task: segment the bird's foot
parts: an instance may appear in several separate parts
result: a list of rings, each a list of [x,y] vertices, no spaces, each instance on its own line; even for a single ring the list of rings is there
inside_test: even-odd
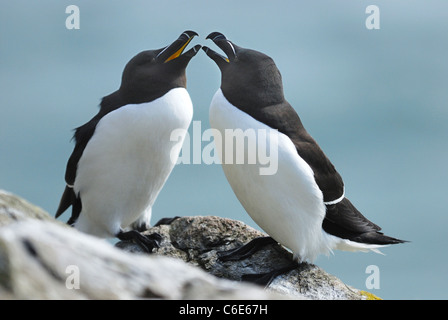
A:
[[[251,256],[255,253],[260,250],[264,247],[270,244],[278,244],[273,238],[269,237],[259,237],[254,239],[246,244],[237,248],[226,251],[221,251],[217,253],[219,260],[224,262],[227,261],[237,261],[245,259]]]
[[[121,231],[115,236],[121,240],[128,241],[132,240],[141,247],[144,251],[148,253],[152,253],[154,248],[155,249],[160,247],[160,241],[163,239],[161,235],[157,233],[155,233],[148,235],[144,235],[139,232],[135,230],[131,230],[126,232]]]
[[[180,216],[174,216],[176,217],[168,218],[163,218],[158,221],[154,226],[155,227],[162,225],[169,225],[176,220],[180,218]]]
[[[276,277],[280,275],[285,274],[290,271],[297,268],[299,264],[295,261],[292,261],[291,263],[287,265],[277,269],[275,269],[271,271],[266,273],[254,274],[246,274],[241,277],[242,281],[248,282],[264,286],[266,289]]]

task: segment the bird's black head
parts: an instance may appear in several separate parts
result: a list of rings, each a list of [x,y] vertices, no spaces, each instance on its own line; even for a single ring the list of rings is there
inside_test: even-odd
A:
[[[240,47],[229,40],[222,34],[218,32],[213,32],[207,36],[207,39],[211,39],[217,46],[223,50],[226,56],[220,54],[207,47],[202,48],[211,59],[217,64],[221,71],[221,89],[224,95],[232,104],[241,108],[257,106],[260,107],[281,103],[284,99],[281,75],[274,62],[269,56],[257,51]]]
[[[151,101],[161,96],[170,90],[177,87],[182,87],[186,88],[186,68],[190,60],[199,50],[202,47],[198,44],[183,54],[183,51],[197,33],[193,31],[185,31],[171,44],[161,49],[144,51],[138,54],[130,60],[124,68],[120,90],[122,97],[130,103],[138,103]]]

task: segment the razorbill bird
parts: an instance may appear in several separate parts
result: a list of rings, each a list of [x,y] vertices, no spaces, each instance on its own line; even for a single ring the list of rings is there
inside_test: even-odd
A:
[[[316,142],[305,129],[297,113],[285,99],[281,75],[274,62],[270,57],[260,52],[240,47],[230,41],[222,33],[214,32],[207,37],[225,52],[225,57],[207,47],[202,48],[206,53],[218,66],[221,72],[221,85],[212,99],[209,112],[211,127],[219,132],[219,139],[223,139],[222,147],[217,146],[225,175],[235,194],[252,219],[276,242],[291,250],[295,261],[312,261],[320,254],[328,254],[334,249],[353,251],[374,251],[386,245],[400,243],[404,241],[384,235],[379,227],[364,217],[346,197],[343,180],[333,165]],[[278,167],[276,174],[266,175],[260,174],[260,161],[255,164],[241,163],[227,163],[224,154],[228,145],[233,142],[226,139],[225,130],[265,130],[276,134],[267,138],[264,148],[271,150],[274,146],[278,152]],[[251,142],[263,148],[263,141],[256,135],[247,134],[246,151]],[[254,252],[248,249],[237,252]],[[263,244],[270,243],[264,239]]]
[[[123,240],[133,239],[149,252],[156,244],[157,237],[145,237],[135,230],[141,231],[149,226],[152,206],[175,164],[175,159],[171,159],[172,155],[178,156],[184,139],[170,141],[170,133],[176,129],[187,129],[192,119],[193,109],[191,100],[186,88],[186,68],[190,60],[202,47],[198,44],[183,54],[184,50],[197,33],[192,31],[185,31],[171,44],[161,49],[143,51],[131,59],[124,68],[121,84],[118,90],[102,98],[99,112],[87,123],[75,129],[74,138],[76,144],[67,164],[65,176],[66,187],[56,213],[57,218],[72,205],[72,214],[67,223],[84,232],[104,238],[115,236]]]

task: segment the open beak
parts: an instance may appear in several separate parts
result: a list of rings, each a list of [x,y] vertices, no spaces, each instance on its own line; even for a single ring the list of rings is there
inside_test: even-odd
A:
[[[182,54],[185,49],[194,37],[199,35],[193,31],[186,31],[181,34],[177,40],[176,40],[170,45],[161,50],[159,54],[157,55],[156,59],[162,61],[166,63],[177,58],[181,56],[185,56],[190,58],[194,56],[198,52],[202,45],[197,45],[192,48],[183,54]]]
[[[221,33],[217,32],[213,32],[208,35],[205,39],[211,39],[218,47],[222,49],[226,56],[222,55],[207,47],[202,47],[206,54],[220,66],[235,60],[237,56],[236,57],[235,45],[230,41]]]

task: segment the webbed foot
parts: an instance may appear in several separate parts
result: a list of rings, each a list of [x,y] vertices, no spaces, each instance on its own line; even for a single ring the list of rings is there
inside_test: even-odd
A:
[[[168,218],[163,218],[158,221],[154,226],[155,227],[162,225],[169,225],[174,221],[180,218],[180,216],[174,216],[176,217]]]
[[[132,240],[141,247],[144,251],[148,253],[152,253],[153,249],[160,247],[160,241],[163,239],[161,235],[157,233],[155,233],[148,235],[144,235],[139,232],[135,230],[131,230],[126,232],[120,231],[116,236],[118,239],[128,241]]]
[[[242,281],[250,282],[253,283],[266,287],[268,287],[274,279],[278,276],[286,273],[292,270],[297,268],[299,264],[295,261],[294,261],[289,264],[285,266],[271,271],[266,273],[254,274],[246,274],[241,277]]]
[[[245,259],[251,256],[255,253],[260,250],[264,247],[270,244],[276,244],[277,242],[271,237],[259,237],[252,240],[246,244],[237,248],[226,251],[222,251],[218,252],[218,259],[222,261],[237,261]]]

